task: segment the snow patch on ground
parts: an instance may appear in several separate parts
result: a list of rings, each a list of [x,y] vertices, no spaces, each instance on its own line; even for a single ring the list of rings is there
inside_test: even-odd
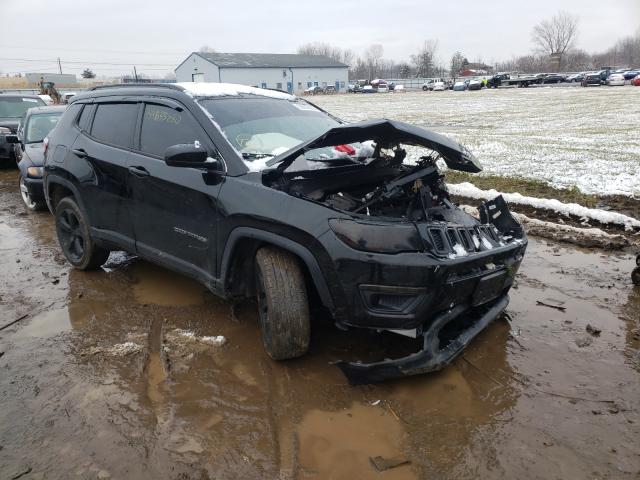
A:
[[[629,244],[628,240],[623,236],[618,234],[610,234],[598,228],[582,228],[550,222],[532,218],[525,215],[512,212],[512,214],[525,228],[529,234],[560,241],[568,242],[586,247],[612,248],[616,249],[625,247]]]
[[[577,187],[585,193],[604,194],[617,194],[640,197],[640,138],[637,127],[640,123],[640,109],[629,107],[640,103],[640,88],[630,87],[590,89],[569,87],[565,88],[543,88],[484,90],[471,95],[448,91],[434,95],[421,92],[409,92],[402,95],[331,95],[314,97],[314,103],[349,122],[379,118],[390,118],[413,124],[445,135],[468,147],[481,162],[484,174],[529,178],[544,181],[557,188]],[[408,148],[407,162],[418,160],[425,153]]]
[[[128,341],[120,344],[116,344],[111,347],[101,347],[95,346],[90,348],[83,352],[83,355],[90,355],[103,354],[120,357],[136,354],[142,352],[143,348],[142,346],[136,343]]]
[[[167,340],[180,340],[188,342],[199,343],[218,347],[226,344],[226,337],[221,335],[217,336],[197,336],[194,332],[186,330],[180,329],[174,329],[166,334]]]
[[[555,211],[562,214],[575,216],[579,218],[592,219],[604,224],[612,224],[624,226],[626,230],[632,230],[635,228],[640,228],[640,220],[619,213],[585,207],[574,203],[564,203],[554,199],[537,198],[525,196],[519,193],[501,193],[494,189],[486,190],[482,190],[467,181],[459,184],[448,184],[449,192],[455,195],[476,199],[491,200],[500,195],[502,195],[507,203],[526,205],[535,208]]]

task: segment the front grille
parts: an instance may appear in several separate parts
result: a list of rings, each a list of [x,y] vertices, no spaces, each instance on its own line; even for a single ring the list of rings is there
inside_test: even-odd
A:
[[[445,252],[449,250],[446,245],[444,234],[442,230],[437,228],[432,228],[428,230],[435,249],[435,250],[439,252]]]
[[[478,252],[503,245],[499,235],[494,226],[485,224],[472,227],[455,226],[449,227],[428,227],[427,230],[434,249],[437,253],[445,254],[449,254],[455,251],[453,246],[458,245],[464,248],[464,250],[470,253]]]

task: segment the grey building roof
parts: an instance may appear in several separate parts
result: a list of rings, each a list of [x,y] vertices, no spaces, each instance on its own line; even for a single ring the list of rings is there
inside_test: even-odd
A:
[[[281,54],[251,53],[215,53],[193,52],[207,60],[220,68],[285,68],[289,67],[302,68],[322,68],[333,67],[348,68],[348,65],[337,61],[325,56],[321,55]]]

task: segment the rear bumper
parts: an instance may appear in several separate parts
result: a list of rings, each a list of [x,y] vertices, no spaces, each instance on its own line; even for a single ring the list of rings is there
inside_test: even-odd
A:
[[[495,300],[479,308],[473,309],[468,305],[458,305],[436,316],[431,324],[423,333],[423,350],[402,358],[367,364],[360,363],[338,362],[337,365],[343,372],[351,385],[382,382],[389,379],[425,373],[440,370],[454,360],[474,338],[505,310],[510,299],[506,293]],[[461,319],[465,321],[466,328],[457,336],[441,347],[440,334],[445,327],[453,322]]]

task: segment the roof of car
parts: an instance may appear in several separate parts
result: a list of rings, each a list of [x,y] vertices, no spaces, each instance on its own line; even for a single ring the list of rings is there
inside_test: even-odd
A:
[[[32,107],[28,111],[30,115],[44,113],[49,113],[64,112],[68,106],[65,105],[54,105],[50,106],[46,106]]]
[[[74,103],[87,98],[122,94],[123,95],[134,94],[143,95],[148,94],[153,95],[157,95],[159,90],[177,91],[188,95],[192,97],[217,97],[230,96],[253,95],[274,98],[291,100],[295,98],[294,96],[282,91],[253,87],[244,85],[224,83],[202,82],[182,82],[180,83],[161,83],[157,84],[141,83],[137,84],[133,83],[104,85],[94,87],[85,92],[79,93],[71,98],[70,103]]]
[[[39,95],[29,94],[10,93],[6,93],[0,92],[0,97],[4,97],[5,98],[9,97],[14,98],[23,98],[40,99]]]

